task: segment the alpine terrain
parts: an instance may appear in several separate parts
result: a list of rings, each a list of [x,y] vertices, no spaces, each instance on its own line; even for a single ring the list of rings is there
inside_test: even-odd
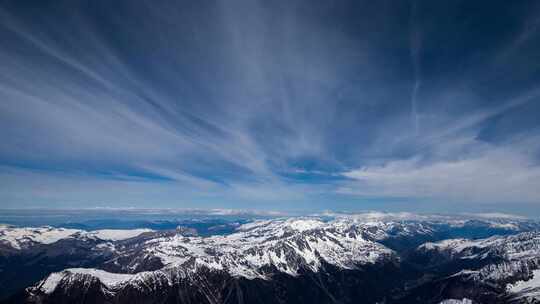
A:
[[[367,213],[355,215],[334,215],[258,220],[240,225],[230,234],[199,236],[195,229],[180,226],[173,230],[127,229],[85,230],[49,227],[25,228],[6,226],[0,227],[0,286],[4,303],[287,303],[538,303],[540,299],[540,222],[513,217],[433,216]]]

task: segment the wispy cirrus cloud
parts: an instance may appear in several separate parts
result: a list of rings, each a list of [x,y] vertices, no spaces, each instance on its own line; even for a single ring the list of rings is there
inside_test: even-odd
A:
[[[489,28],[483,26],[490,17],[473,3],[460,6],[412,1],[391,4],[349,1],[337,4],[302,1],[291,3],[249,1],[163,5],[149,1],[109,3],[101,0],[88,5],[76,1],[26,7],[14,0],[0,4],[0,166],[0,206],[64,204],[86,206],[103,202],[129,206],[202,207],[278,205],[283,208],[302,206],[332,207],[337,199],[356,209],[369,199],[426,198],[442,204],[448,200],[517,202],[533,203],[538,197],[533,186],[538,180],[538,67],[523,55],[537,52],[535,19],[525,6],[517,4],[510,10],[494,4],[493,9],[503,20]],[[468,15],[470,22],[455,23],[454,16]]]

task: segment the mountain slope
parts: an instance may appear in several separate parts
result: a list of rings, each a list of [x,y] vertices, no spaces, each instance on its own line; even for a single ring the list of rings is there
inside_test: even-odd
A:
[[[411,219],[368,219],[351,216],[331,219],[310,218],[293,218],[251,222],[240,226],[231,234],[200,237],[193,230],[180,227],[176,230],[131,232],[76,232],[51,243],[22,242],[33,245],[14,248],[4,258],[4,266],[15,259],[41,261],[27,264],[39,269],[42,280],[11,298],[12,303],[176,303],[371,303],[524,303],[537,297],[535,286],[529,279],[534,277],[540,255],[539,233],[530,230],[538,227],[536,222],[511,219],[488,220],[435,218]],[[485,239],[447,239],[450,236],[498,234],[506,234]],[[14,274],[17,269],[31,269],[18,266],[11,269]],[[44,270],[38,265],[49,265]]]
[[[452,239],[434,243],[427,243],[419,246],[415,254],[410,256],[410,261],[426,265],[425,272],[433,275],[432,279],[410,290],[401,300],[412,303],[427,303],[448,298],[458,299],[462,297],[474,300],[474,303],[527,303],[540,300],[535,292],[538,286],[536,276],[540,267],[540,232],[525,232],[516,235],[506,236],[499,236],[478,240]]]

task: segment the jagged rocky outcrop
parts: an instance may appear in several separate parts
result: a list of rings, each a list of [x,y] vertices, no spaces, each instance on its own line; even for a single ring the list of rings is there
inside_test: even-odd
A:
[[[426,243],[418,247],[415,253],[408,258],[410,262],[425,265],[424,270],[427,275],[433,275],[432,279],[422,283],[408,291],[400,301],[405,301],[411,303],[428,303],[447,298],[454,299],[467,298],[474,303],[536,303],[539,299],[540,281],[538,277],[540,266],[540,232],[536,231],[507,236],[496,236],[479,240],[454,239],[433,243]]]

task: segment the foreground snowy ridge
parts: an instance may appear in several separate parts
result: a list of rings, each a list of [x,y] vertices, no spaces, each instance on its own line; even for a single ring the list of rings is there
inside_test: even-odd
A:
[[[95,269],[75,268],[52,274],[35,287],[43,293],[52,293],[58,284],[68,284],[72,281],[83,279],[89,280],[98,279],[107,289],[115,289],[122,285],[139,281],[143,277],[158,277],[168,282],[176,278],[188,277],[200,271],[213,271],[224,272],[234,277],[269,279],[272,273],[281,272],[295,277],[303,271],[317,272],[324,263],[344,269],[352,269],[362,265],[388,261],[395,258],[393,251],[380,244],[364,239],[361,227],[353,222],[343,220],[328,222],[310,219],[289,219],[257,222],[241,226],[236,233],[224,236],[196,237],[177,234],[150,239],[142,242],[142,253],[146,258],[157,257],[163,262],[164,268],[150,272],[141,272],[134,274],[117,274]],[[121,252],[121,248],[113,249]]]

